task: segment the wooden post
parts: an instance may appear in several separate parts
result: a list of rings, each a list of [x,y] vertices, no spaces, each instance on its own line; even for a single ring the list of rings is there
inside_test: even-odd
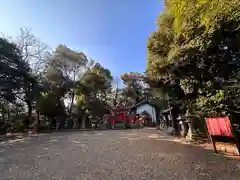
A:
[[[215,136],[210,135],[210,138],[212,142],[215,154],[216,153],[218,153],[216,146],[216,140]]]
[[[216,141],[215,137],[209,134],[208,129],[206,125],[206,124],[205,122],[205,127],[208,137],[208,141],[209,139],[210,143],[212,143],[214,150],[214,151],[217,155],[218,153],[216,146]]]
[[[208,131],[208,129],[204,120],[204,127],[206,131],[208,138],[208,143],[212,143],[212,141],[210,135]]]

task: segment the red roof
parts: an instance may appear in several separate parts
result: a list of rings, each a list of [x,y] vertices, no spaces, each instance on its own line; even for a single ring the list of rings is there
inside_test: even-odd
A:
[[[123,107],[118,107],[114,108],[111,108],[110,111],[129,111],[129,108]]]

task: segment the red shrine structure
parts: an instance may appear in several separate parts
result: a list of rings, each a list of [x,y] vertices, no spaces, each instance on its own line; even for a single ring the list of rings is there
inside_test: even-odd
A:
[[[114,107],[116,108],[111,108],[110,111],[111,114],[106,115],[104,116],[104,120],[106,127],[111,129],[122,128],[135,128],[140,127],[140,122],[136,116],[135,114],[130,114],[130,110],[129,108],[121,107]]]

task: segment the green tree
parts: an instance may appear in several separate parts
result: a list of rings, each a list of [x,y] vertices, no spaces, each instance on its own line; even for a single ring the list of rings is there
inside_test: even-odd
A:
[[[5,113],[6,111],[8,115],[8,121],[10,118],[10,116],[14,108],[18,106],[19,102],[19,95],[26,85],[28,86],[31,81],[31,69],[29,65],[26,61],[24,61],[22,57],[22,53],[17,47],[14,43],[10,43],[7,39],[0,38],[0,59],[1,57],[0,66],[0,90],[1,88],[0,97],[0,103],[5,106],[2,110],[2,116],[4,121]]]
[[[0,95],[0,99],[4,98],[5,100],[10,101],[16,100],[15,92],[22,88],[24,83],[27,79],[29,76],[30,69],[29,64],[22,60],[22,58],[21,51],[19,50],[15,44],[11,43],[5,39],[0,38],[0,59],[1,57],[0,66],[0,90],[1,88]]]
[[[46,52],[48,48],[46,44],[45,44],[32,33],[30,29],[25,28],[25,29],[21,28],[20,31],[20,35],[16,38],[13,41],[11,37],[8,38],[13,42],[14,42],[20,51],[22,56],[22,60],[29,64],[30,66],[29,76],[23,81],[22,88],[17,92],[16,93],[17,97],[27,105],[28,113],[28,123],[33,123],[32,113],[34,109],[36,106],[37,101],[36,101],[40,94],[42,87],[41,82],[43,81],[42,76],[42,70],[44,69],[46,57],[47,57],[47,53]]]
[[[145,86],[144,81],[144,77],[142,74],[134,72],[127,72],[129,73],[124,73],[121,75],[121,79],[123,80],[125,86],[123,90],[123,93],[125,97],[127,100],[128,104],[130,104],[132,105],[137,103],[144,99],[144,89],[147,89],[143,86]]]
[[[50,66],[54,71],[59,73],[64,77],[67,82],[69,86],[68,96],[70,100],[69,111],[69,116],[71,116],[72,112],[72,107],[74,102],[75,94],[75,89],[77,82],[81,76],[85,73],[87,65],[89,62],[85,54],[81,52],[76,52],[64,45],[59,45],[56,49],[52,54],[52,55],[48,60],[48,66]]]
[[[82,127],[85,127],[85,120],[86,116],[85,114],[87,110],[90,114],[92,119],[98,122],[103,117],[104,113],[108,112],[109,103],[108,99],[109,97],[107,96],[110,90],[111,86],[112,79],[111,72],[103,67],[98,63],[97,63],[84,74],[81,79],[78,87],[78,99],[77,104],[79,111],[79,123],[82,122]]]
[[[230,91],[225,89],[225,85],[239,70],[239,40],[240,34],[239,27],[240,13],[239,15],[240,6],[239,2],[235,0],[231,0],[221,1],[217,0],[191,1],[168,0],[165,4],[164,12],[161,13],[157,21],[158,29],[150,35],[148,42],[148,63],[147,72],[151,87],[152,85],[162,89],[166,89],[169,94],[172,101],[181,99],[181,104],[185,104],[187,109],[193,113],[200,111],[204,111],[206,115],[218,116],[227,113],[226,108],[232,104],[232,102],[227,95]]]

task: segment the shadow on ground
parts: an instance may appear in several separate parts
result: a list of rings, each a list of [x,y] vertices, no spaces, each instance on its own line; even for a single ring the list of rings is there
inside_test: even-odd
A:
[[[198,179],[205,180],[213,179],[224,180],[239,180],[240,175],[239,162],[219,155],[215,155],[211,150],[207,150],[187,144],[182,144],[181,139],[163,135],[152,129],[138,129],[134,130],[103,131],[81,132],[57,132],[20,141],[13,143],[5,143],[0,145],[0,161],[4,166],[0,168],[0,179],[6,180],[21,179],[39,179],[50,180],[54,179],[93,180],[104,179],[129,180],[153,179],[174,180]],[[221,171],[221,176],[218,175]]]

